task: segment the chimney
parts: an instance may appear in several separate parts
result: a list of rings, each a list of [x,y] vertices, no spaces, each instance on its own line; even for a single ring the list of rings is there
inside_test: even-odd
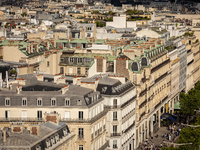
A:
[[[74,85],[78,84],[76,83],[80,81],[81,77],[82,76],[74,76],[73,79],[73,85]]]
[[[39,74],[38,76],[37,74],[37,80],[39,81],[43,81],[44,79],[44,78],[43,74]]]
[[[40,135],[40,130],[39,125],[31,125],[29,126],[30,132],[30,134],[34,135],[39,137]]]
[[[55,123],[55,124],[59,125],[59,120],[60,114],[59,114],[56,112],[53,112],[49,113],[44,113],[45,123],[50,121],[51,122]]]
[[[57,79],[57,84],[61,84],[59,83],[65,84],[65,77],[61,77]]]
[[[17,94],[20,94],[21,90],[22,92],[22,87],[23,86],[19,85],[17,87]]]
[[[61,90],[63,95],[64,94],[69,90],[69,85],[65,85]]]
[[[8,71],[6,71],[6,87],[8,88],[9,87],[8,82]]]

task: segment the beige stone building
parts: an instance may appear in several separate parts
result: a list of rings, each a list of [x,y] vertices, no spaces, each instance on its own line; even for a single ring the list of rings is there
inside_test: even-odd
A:
[[[21,78],[11,82],[10,85],[10,90],[2,89],[0,93],[1,97],[1,117],[3,122],[18,121],[24,122],[28,121],[32,122],[34,121],[39,122],[47,120],[56,123],[60,121],[67,123],[69,130],[74,133],[74,140],[72,145],[67,145],[72,149],[77,149],[81,150],[86,149],[105,149],[109,143],[106,140],[106,118],[107,110],[104,106],[104,98],[102,98],[101,94],[93,88],[88,88],[71,84],[67,84],[65,79],[61,75],[57,75],[53,77],[54,84],[51,80],[47,80],[51,77],[41,75],[41,74],[35,75],[25,75],[21,76]],[[74,84],[81,79],[75,77],[73,80]],[[51,115],[52,113],[57,115],[57,118],[55,115]],[[65,144],[64,140],[61,144]]]

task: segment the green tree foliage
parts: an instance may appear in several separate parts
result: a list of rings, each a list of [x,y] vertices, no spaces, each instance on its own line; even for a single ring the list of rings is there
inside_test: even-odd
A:
[[[22,13],[21,16],[23,17],[28,16],[26,13]]]
[[[180,102],[180,104],[181,112],[188,117],[187,119],[189,119],[190,114],[191,115],[194,115],[195,113],[194,109],[195,110],[198,110],[200,106],[200,91],[195,89],[193,89],[189,91],[188,94],[181,93]]]
[[[195,88],[196,90],[200,90],[200,81],[196,84]]]
[[[101,12],[97,11],[92,11],[92,14],[99,14]]]
[[[176,148],[170,147],[164,147],[160,150],[178,150],[178,148],[174,147]]]
[[[143,14],[144,12],[140,10],[137,10],[133,9],[135,10],[128,9],[125,13],[128,15],[134,15]]]
[[[200,125],[200,116],[197,116],[194,125],[194,127],[190,126],[192,127],[183,128],[180,133],[180,136],[177,143],[191,143],[193,144],[183,145],[179,146],[178,148],[174,148],[168,147],[162,148],[162,150],[198,150],[200,147],[200,127],[199,127],[195,125]],[[186,114],[188,120],[189,116],[193,115],[197,112],[194,110],[199,110],[200,106],[200,80],[196,85],[194,89],[190,90],[187,94],[181,93],[180,98],[180,105],[181,111],[185,116]]]
[[[16,74],[18,72],[14,69],[13,69],[9,72],[12,74]]]
[[[190,145],[184,145],[179,147],[179,149],[184,150],[195,150],[199,149],[200,141],[200,127],[196,128],[186,127],[188,128],[183,128],[185,129],[181,130],[180,138],[178,139],[178,143],[194,143]]]
[[[105,26],[105,24],[101,22],[97,21],[96,20],[96,25],[97,27],[101,27]]]

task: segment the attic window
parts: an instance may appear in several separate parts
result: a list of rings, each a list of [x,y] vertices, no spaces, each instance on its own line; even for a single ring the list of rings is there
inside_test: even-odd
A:
[[[22,106],[27,106],[27,100],[28,99],[24,98],[22,100]]]
[[[10,106],[10,98],[6,98],[5,101],[5,106]]]
[[[70,106],[70,100],[69,99],[65,99],[65,106]]]
[[[39,98],[37,100],[37,106],[42,106],[42,100],[43,99]]]
[[[57,99],[53,98],[51,100],[51,106],[56,106],[56,100]]]
[[[77,105],[82,105],[82,101],[81,100],[77,100]]]

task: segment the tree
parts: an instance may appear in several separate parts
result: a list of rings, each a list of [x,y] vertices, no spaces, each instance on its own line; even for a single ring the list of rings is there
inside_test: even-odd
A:
[[[199,149],[200,141],[200,127],[196,128],[187,127],[187,128],[182,129],[180,134],[180,138],[178,139],[178,143],[194,143],[191,145],[184,145],[179,147],[180,150],[195,150]]]
[[[189,91],[188,94],[181,93],[180,104],[181,112],[185,115],[187,116],[187,121],[189,121],[189,117],[190,115],[194,115],[195,113],[194,109],[195,110],[198,110],[200,105],[200,99],[199,101],[200,92],[194,89],[193,89]]]
[[[27,14],[25,12],[21,14],[22,17],[27,16]]]
[[[12,74],[16,74],[18,72],[14,69],[13,69],[9,72]]]
[[[197,83],[195,87],[196,90],[200,90],[200,81],[198,82]]]

